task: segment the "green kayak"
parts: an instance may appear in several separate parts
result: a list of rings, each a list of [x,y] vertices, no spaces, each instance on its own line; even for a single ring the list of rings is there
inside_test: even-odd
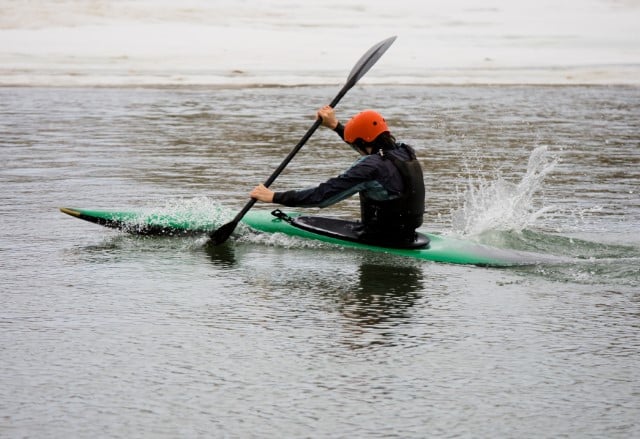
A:
[[[360,249],[437,262],[502,267],[534,264],[557,261],[550,256],[508,249],[503,249],[480,244],[471,241],[430,233],[420,233],[420,242],[416,242],[413,248],[398,248],[386,245],[377,245],[361,242],[345,233],[345,225],[356,223],[336,219],[311,216],[302,216],[297,213],[284,213],[278,211],[251,210],[241,219],[244,224],[260,232],[269,233],[277,233],[334,244],[344,247]],[[87,221],[133,234],[161,236],[188,236],[208,234],[218,226],[212,219],[192,216],[184,213],[152,213],[113,211],[67,208],[61,208],[61,212]]]

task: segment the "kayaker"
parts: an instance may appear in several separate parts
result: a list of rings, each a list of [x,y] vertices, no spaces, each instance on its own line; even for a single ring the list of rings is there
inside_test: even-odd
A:
[[[412,242],[415,238],[415,230],[423,223],[424,201],[425,192],[422,169],[411,146],[399,142],[392,136],[384,118],[376,111],[366,110],[354,116],[343,126],[338,120],[332,107],[326,106],[318,110],[317,115],[322,121],[322,125],[335,131],[342,139],[353,147],[362,157],[343,173],[313,188],[280,192],[275,192],[261,184],[256,186],[249,195],[259,201],[294,207],[328,207],[359,192],[361,209],[361,223],[358,231],[362,240],[373,243]]]

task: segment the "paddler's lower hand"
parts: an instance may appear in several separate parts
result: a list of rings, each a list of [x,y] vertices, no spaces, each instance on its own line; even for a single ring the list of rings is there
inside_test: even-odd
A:
[[[262,184],[257,185],[250,193],[250,197],[262,202],[273,203],[274,192],[269,189]]]
[[[322,125],[331,129],[335,130],[338,124],[338,120],[336,117],[334,109],[331,106],[327,105],[317,110],[317,117],[321,119]]]

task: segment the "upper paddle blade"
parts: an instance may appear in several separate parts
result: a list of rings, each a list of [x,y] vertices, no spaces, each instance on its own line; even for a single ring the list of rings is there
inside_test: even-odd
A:
[[[231,235],[237,226],[238,222],[232,221],[222,226],[210,234],[210,238],[213,245],[219,245],[225,242]]]
[[[397,36],[392,36],[371,47],[360,59],[353,68],[350,73],[347,82],[347,86],[352,86],[370,70],[371,68],[393,43],[396,40]]]

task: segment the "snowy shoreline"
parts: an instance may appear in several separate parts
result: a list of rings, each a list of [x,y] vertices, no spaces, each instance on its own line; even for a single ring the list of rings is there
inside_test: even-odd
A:
[[[640,20],[640,3],[602,0],[570,0],[564,1],[486,0],[481,9],[471,0],[453,0],[444,5],[430,0],[398,0],[392,4],[378,0],[345,2],[339,6],[311,0],[294,8],[287,2],[276,0],[217,1],[187,0],[183,2],[136,0],[121,3],[96,0],[35,1],[0,4],[0,86],[182,86],[286,86],[342,83],[355,62],[373,44],[394,34],[399,39],[362,81],[366,84],[464,85],[469,84],[640,84],[640,35],[634,30]]]

